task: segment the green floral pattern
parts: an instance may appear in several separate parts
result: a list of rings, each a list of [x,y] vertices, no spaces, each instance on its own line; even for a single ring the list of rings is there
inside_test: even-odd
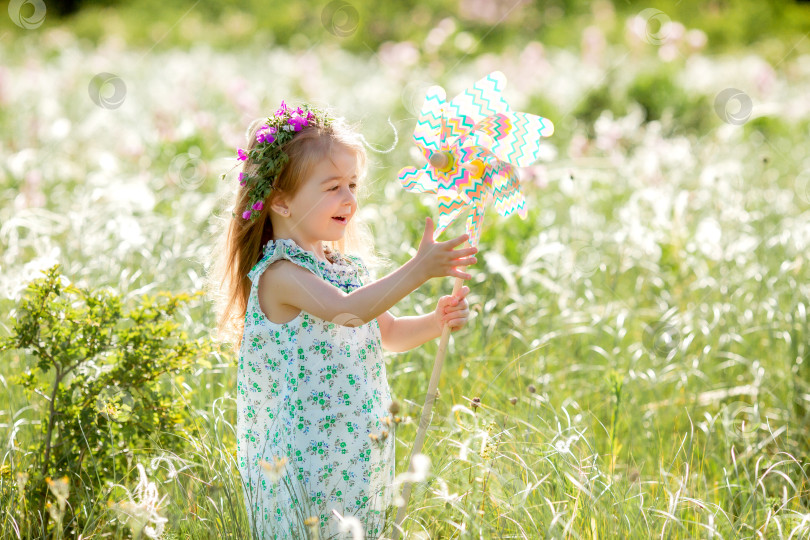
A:
[[[270,240],[264,247],[263,257],[248,274],[252,282],[247,308],[237,376],[237,457],[248,512],[254,532],[260,539],[307,538],[304,521],[311,516],[318,518],[321,538],[349,538],[348,533],[340,533],[332,508],[342,515],[355,516],[363,523],[368,538],[377,538],[383,531],[385,510],[391,503],[391,486],[394,476],[394,436],[374,441],[368,436],[389,429],[383,421],[391,401],[377,319],[358,327],[340,326],[303,311],[287,323],[272,323],[261,311],[258,300],[258,279],[271,263],[285,258],[307,269],[347,293],[367,283],[371,278],[361,258],[335,251],[330,262],[322,261],[290,239]],[[258,460],[270,462],[285,457],[289,460],[277,480],[263,472]]]

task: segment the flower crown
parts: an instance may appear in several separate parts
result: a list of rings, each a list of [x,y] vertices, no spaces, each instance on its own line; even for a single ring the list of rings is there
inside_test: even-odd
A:
[[[266,197],[274,187],[273,183],[289,158],[283,150],[284,145],[292,139],[295,133],[310,125],[329,127],[333,120],[326,112],[305,104],[301,107],[289,108],[282,99],[280,108],[256,132],[257,143],[249,152],[239,147],[237,160],[250,162],[260,165],[252,176],[244,172],[239,173],[240,185],[249,187],[250,194],[247,209],[241,214],[241,218],[251,222],[263,209]]]

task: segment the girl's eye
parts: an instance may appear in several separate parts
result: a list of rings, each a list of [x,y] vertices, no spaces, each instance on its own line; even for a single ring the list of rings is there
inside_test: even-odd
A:
[[[355,189],[357,188],[357,184],[355,183],[353,183],[349,186]],[[335,186],[329,189],[331,191],[338,189],[339,186]]]

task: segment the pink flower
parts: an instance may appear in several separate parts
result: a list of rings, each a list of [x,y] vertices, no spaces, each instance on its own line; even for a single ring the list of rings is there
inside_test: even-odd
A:
[[[238,158],[236,159],[243,161],[247,160],[247,154],[243,149],[239,148],[238,149]]]
[[[252,208],[255,210],[260,211],[263,209],[263,201],[257,201],[257,202],[253,204]]]
[[[239,182],[242,186],[246,185],[246,176],[244,172],[240,172],[239,177]]]
[[[247,220],[251,218],[252,212],[251,210],[246,210],[242,215],[243,219]]]
[[[308,125],[307,119],[301,116],[292,116],[288,121],[289,124],[293,126],[295,132],[297,132]]]
[[[282,100],[280,108],[276,111],[275,115],[278,116],[283,116],[287,111],[288,110],[286,105],[284,101]]]

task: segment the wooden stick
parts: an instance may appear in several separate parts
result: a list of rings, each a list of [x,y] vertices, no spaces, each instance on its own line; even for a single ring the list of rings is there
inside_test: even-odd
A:
[[[427,429],[431,422],[431,412],[435,400],[439,380],[445,357],[451,331],[450,326],[445,324],[442,331],[439,347],[437,352],[431,377],[415,440],[411,452],[409,460],[409,471],[413,473],[413,458],[416,454],[421,452],[425,439]],[[398,540],[401,530],[401,525],[404,520],[412,488],[411,482],[404,482],[402,495],[403,503],[398,509],[393,534],[393,540]],[[463,278],[457,277],[454,284],[453,292],[454,296],[459,294],[463,285]]]

